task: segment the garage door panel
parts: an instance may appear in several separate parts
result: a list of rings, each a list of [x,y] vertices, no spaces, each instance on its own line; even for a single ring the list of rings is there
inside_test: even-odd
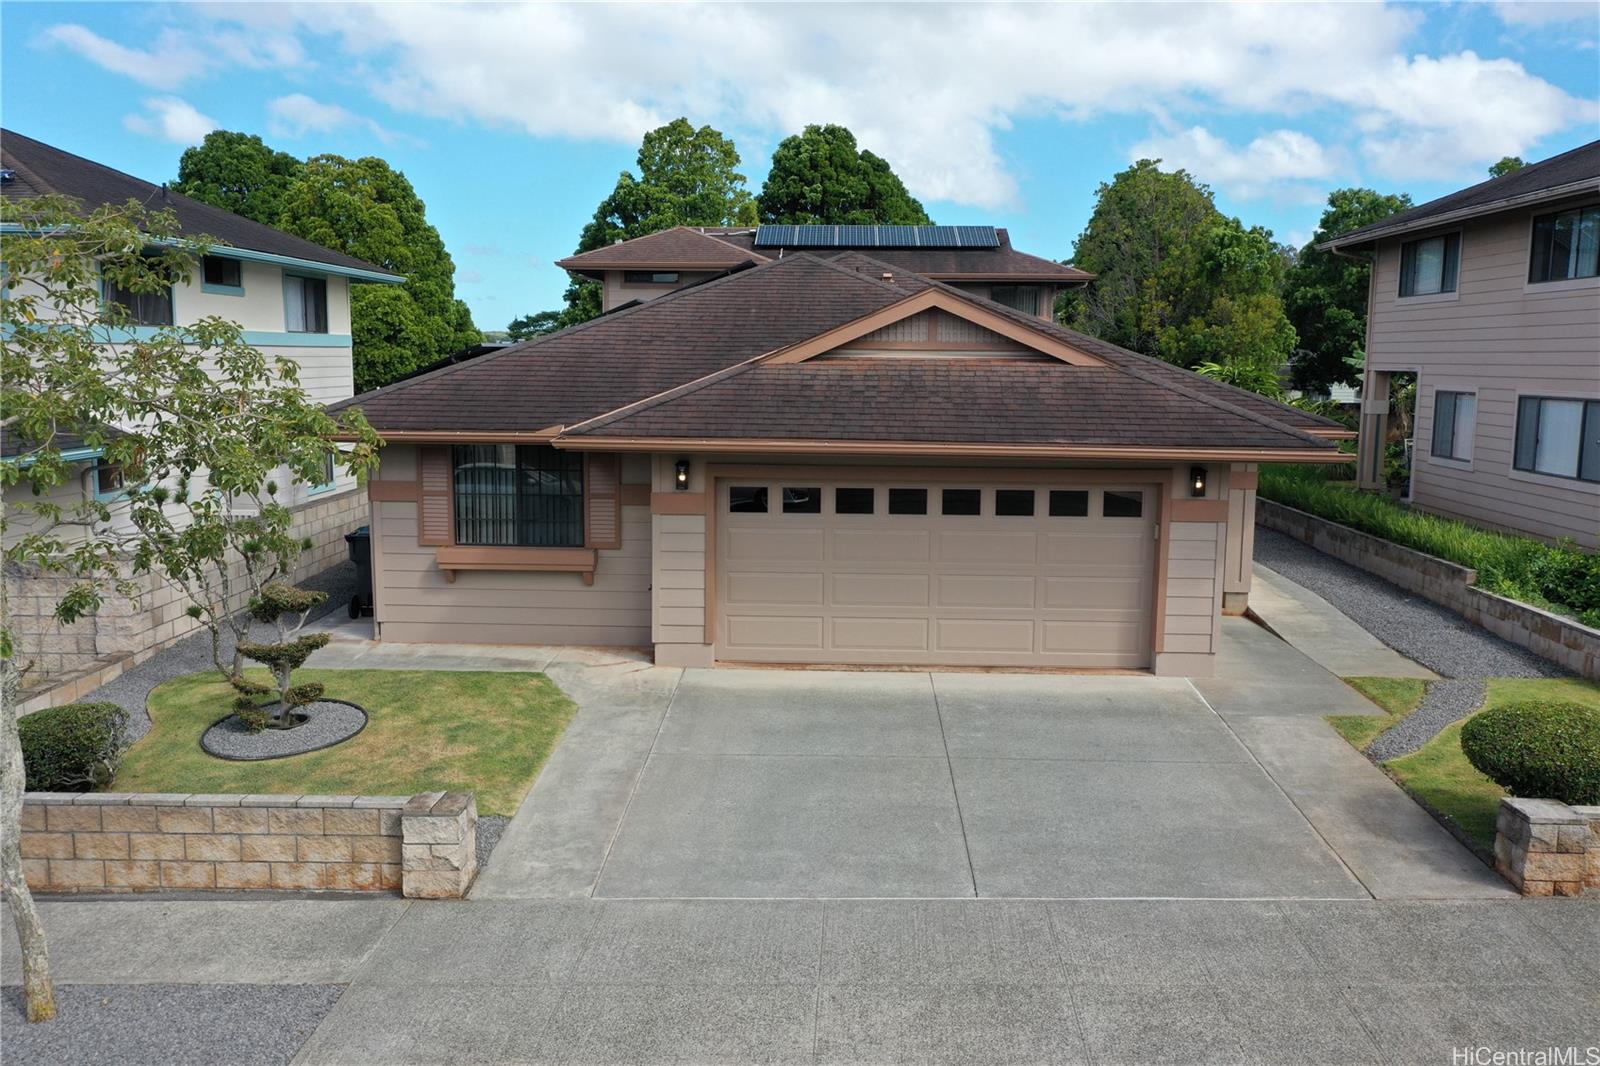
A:
[[[1142,657],[1147,639],[1143,619],[1116,623],[1101,621],[1090,622],[1047,621],[1042,624],[1042,650],[1046,652],[1071,653],[1119,653],[1130,656]]]
[[[796,648],[820,651],[823,649],[824,619],[819,616],[771,616],[740,614],[730,614],[723,621],[728,646],[735,649]]]
[[[935,621],[935,646],[938,651],[961,652],[1007,652],[1024,654],[1034,652],[1035,623],[1033,619],[1017,619],[1013,620],[985,619],[940,618]]]
[[[790,560],[810,562],[820,562],[823,558],[823,535],[821,529],[790,529],[735,525],[725,531],[722,538],[725,542],[726,558],[733,561],[752,560]]]
[[[1006,532],[954,531],[946,529],[937,534],[937,561],[942,564],[967,565],[992,565],[998,562],[1010,565],[1034,565],[1037,560],[1037,535],[1033,532]]]
[[[738,571],[727,574],[726,599],[730,605],[773,604],[820,606],[824,603],[824,575],[819,572]]]
[[[1075,565],[1091,561],[1096,568],[1107,566],[1125,566],[1142,570],[1148,566],[1153,555],[1154,538],[1146,525],[1142,536],[1125,532],[1097,534],[1060,534],[1048,533],[1041,537],[1039,563],[1046,565]]]
[[[935,603],[937,607],[955,608],[983,607],[1032,611],[1036,606],[1037,580],[1033,575],[986,575],[942,575],[937,578]]]
[[[1048,610],[1080,609],[1093,610],[1109,610],[1128,609],[1142,612],[1148,605],[1150,593],[1147,583],[1138,579],[1137,575],[1107,576],[1088,579],[1080,577],[1046,577],[1041,580],[1044,590],[1042,607]]]
[[[929,622],[924,618],[864,618],[835,618],[832,622],[832,649],[843,652],[873,650],[895,650],[911,652],[926,652],[929,648]]]
[[[831,603],[836,606],[869,607],[909,607],[926,608],[929,604],[930,575],[924,574],[901,574],[836,572],[831,575]]]
[[[716,653],[719,658],[757,662],[1099,667],[1148,666],[1156,554],[1153,508],[1146,504],[1146,518],[1104,518],[1097,492],[1058,482],[1031,485],[1041,508],[1034,516],[995,515],[995,493],[985,490],[978,515],[941,515],[940,479],[930,472],[926,483],[932,513],[924,515],[832,515],[835,483],[821,478],[825,514],[729,513],[725,486],[718,490]],[[1044,507],[1051,489],[1089,492],[1088,514],[1051,516]],[[1194,569],[1208,564],[1199,553],[1216,551],[1214,541],[1183,540]],[[889,485],[875,484],[880,504]]]
[[[832,532],[831,558],[837,562],[890,562],[903,563],[926,562],[930,559],[931,533],[924,529],[898,529],[888,528],[837,529]]]

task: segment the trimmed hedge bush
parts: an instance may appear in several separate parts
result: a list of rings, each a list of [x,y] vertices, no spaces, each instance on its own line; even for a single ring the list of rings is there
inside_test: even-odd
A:
[[[1523,701],[1492,708],[1469,719],[1461,730],[1461,746],[1469,761],[1481,772],[1517,797],[1553,799],[1568,804],[1600,804],[1600,710],[1569,701]]]
[[[19,733],[25,768],[26,788],[35,791],[91,791],[111,782],[127,745],[128,716],[124,709],[113,703],[83,703],[44,709],[22,717],[19,722]]]
[[[1259,494],[1264,498],[1452,562],[1478,570],[1481,589],[1575,617],[1584,624],[1600,627],[1600,555],[1586,553],[1570,543],[1554,546],[1526,537],[1492,531],[1405,507],[1386,497],[1330,482],[1328,471],[1304,465],[1264,465],[1260,471]]]

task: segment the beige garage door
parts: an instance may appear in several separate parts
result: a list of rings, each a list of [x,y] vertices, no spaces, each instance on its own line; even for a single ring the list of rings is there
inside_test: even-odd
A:
[[[1091,667],[1144,667],[1150,664],[1157,498],[1154,485],[1074,485],[1070,480],[997,485],[947,480],[866,481],[744,478],[719,481],[716,520],[717,657],[725,661]]]

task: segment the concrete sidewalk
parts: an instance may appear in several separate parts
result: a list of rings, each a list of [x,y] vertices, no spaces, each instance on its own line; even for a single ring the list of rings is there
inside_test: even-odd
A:
[[[1454,903],[1194,901],[505,901],[489,903],[152,901],[45,903],[59,980],[115,987],[175,984],[222,990],[318,981],[349,986],[295,1059],[301,1063],[712,1063],[1447,1062],[1452,1047],[1592,1047],[1600,1004],[1600,900],[1563,900]],[[57,1061],[27,1051],[47,1033],[7,1018],[7,1056],[42,1066]],[[185,1018],[129,1018],[146,1029],[128,1047],[177,1038]],[[228,1033],[218,1033],[214,1061],[227,1061]],[[71,997],[79,1012],[95,1010],[95,996]],[[5,956],[14,967],[15,943],[7,922]],[[114,1052],[96,1066],[117,1066]]]
[[[1250,594],[1250,610],[1283,640],[1337,677],[1401,677],[1436,680],[1440,675],[1386,645],[1322,597],[1258,563],[1253,566],[1253,582]]]

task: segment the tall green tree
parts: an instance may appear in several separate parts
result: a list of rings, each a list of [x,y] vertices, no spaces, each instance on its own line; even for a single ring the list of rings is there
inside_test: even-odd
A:
[[[351,287],[356,389],[364,392],[479,342],[480,337],[466,304],[454,296],[454,264],[436,228],[427,221],[425,205],[405,175],[378,157],[352,159],[330,154],[311,158],[285,194],[279,226],[316,243],[364,259],[408,278],[402,286],[359,285]]]
[[[746,186],[747,179],[738,169],[741,160],[733,141],[709,125],[696,128],[682,116],[645,134],[636,158],[638,173],[622,171],[612,192],[602,200],[580,234],[576,254],[676,226],[755,225],[756,205]],[[564,298],[564,308],[558,312],[543,312],[521,317],[511,325],[514,337],[521,330],[532,336],[586,321],[602,314],[601,283],[572,274]]]
[[[1496,178],[1518,171],[1527,164],[1518,156],[1505,156],[1488,168],[1488,172],[1491,178]]]
[[[270,148],[259,136],[235,131],[216,130],[207,134],[201,144],[187,148],[181,156],[177,181],[172,185],[175,191],[261,223],[276,226],[281,215],[285,193],[303,168],[302,161],[285,152]]]
[[[1263,227],[1247,227],[1217,210],[1210,189],[1182,170],[1162,171],[1157,160],[1140,160],[1099,187],[1095,210],[1075,245],[1074,264],[1098,275],[1087,290],[1072,293],[1058,307],[1058,316],[1070,325],[1117,344],[1188,367],[1210,365],[1221,368],[1214,376],[1267,386],[1294,349],[1295,333],[1284,312],[1279,292],[1286,263],[1282,248]]]
[[[927,225],[932,221],[919,201],[911,195],[885,159],[858,147],[853,132],[842,126],[812,124],[801,133],[784,139],[773,153],[771,168],[757,201],[761,221],[769,223],[814,224],[890,224]]]
[[[1365,258],[1344,256],[1317,249],[1317,245],[1395,214],[1413,205],[1407,194],[1383,194],[1368,188],[1345,188],[1331,192],[1317,229],[1285,276],[1284,306],[1299,338],[1299,349],[1291,362],[1291,380],[1295,388],[1318,393],[1334,384],[1358,382],[1363,361],[1371,263]]]

